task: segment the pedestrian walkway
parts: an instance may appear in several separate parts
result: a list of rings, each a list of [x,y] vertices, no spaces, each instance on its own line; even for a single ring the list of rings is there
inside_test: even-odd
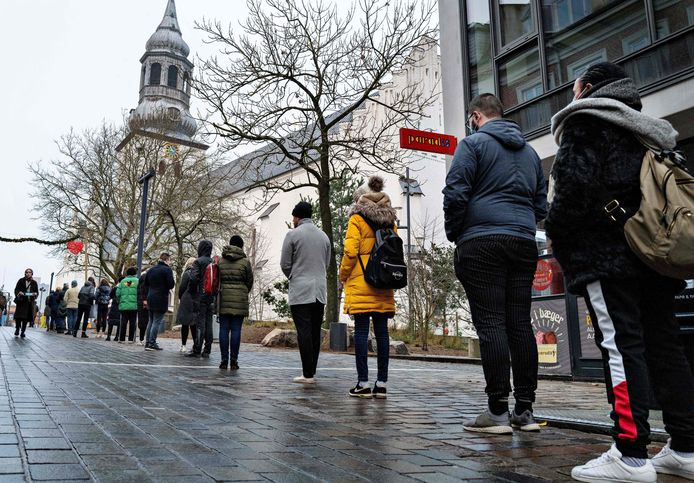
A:
[[[163,352],[145,352],[141,346],[115,343],[96,338],[81,339],[30,329],[26,339],[15,339],[11,328],[0,327],[0,482],[74,480],[160,482],[259,481],[293,482],[316,481],[442,482],[455,481],[567,481],[571,467],[606,449],[610,437],[548,427],[540,434],[488,435],[462,432],[462,420],[474,416],[485,401],[480,366],[393,360],[387,400],[363,400],[346,397],[355,377],[353,358],[346,355],[322,354],[315,388],[293,384],[290,379],[301,372],[298,352],[271,350],[256,346],[242,346],[239,372],[219,371],[219,355],[215,350],[211,359],[189,359],[176,351],[176,341],[162,339]],[[584,400],[605,398],[602,388],[591,384],[541,381],[540,397],[556,408],[576,394],[585,394]],[[660,478],[661,482],[683,481],[676,478]]]

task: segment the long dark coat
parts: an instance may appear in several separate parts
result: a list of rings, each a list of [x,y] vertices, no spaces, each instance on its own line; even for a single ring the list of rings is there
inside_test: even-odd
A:
[[[191,282],[192,267],[186,270],[183,275],[178,290],[179,303],[176,322],[181,325],[196,325],[197,317],[197,306],[195,298],[196,287]]]
[[[149,310],[160,313],[164,313],[168,311],[169,301],[169,292],[175,285],[175,283],[172,269],[165,263],[161,261],[158,264],[148,270],[145,276],[145,283],[147,287],[147,301]]]
[[[38,283],[34,280],[30,281],[29,291],[34,295],[30,296],[18,296],[18,292],[27,293],[26,280],[23,276],[17,283],[14,291],[15,299],[15,309],[14,320],[19,321],[29,321],[33,320],[35,315],[34,308],[38,293]]]

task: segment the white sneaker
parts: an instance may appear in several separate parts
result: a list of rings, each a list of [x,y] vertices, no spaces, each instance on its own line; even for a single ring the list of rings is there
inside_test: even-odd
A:
[[[181,345],[180,350],[178,350],[182,353],[188,352],[187,351],[186,347],[185,345]]]
[[[694,481],[694,457],[690,457],[686,458],[678,455],[670,448],[670,438],[667,443],[658,454],[651,459],[651,461],[657,473],[674,475],[689,479]]]
[[[135,340],[136,345],[142,346],[144,345],[143,341],[140,341],[139,338],[136,342]]]
[[[657,474],[649,459],[645,465],[640,467],[632,467],[623,462],[621,452],[617,449],[614,443],[609,451],[581,466],[573,467],[571,474],[572,478],[579,481],[588,482],[624,482],[657,483]]]
[[[293,379],[293,382],[301,384],[315,384],[315,378],[306,378],[302,375],[303,376],[298,376]]]

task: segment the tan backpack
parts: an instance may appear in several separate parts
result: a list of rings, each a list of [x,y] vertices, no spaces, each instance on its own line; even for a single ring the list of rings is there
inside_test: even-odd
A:
[[[624,226],[625,237],[632,251],[648,266],[662,275],[677,279],[694,279],[694,177],[686,170],[684,157],[680,153],[673,151],[661,151],[659,154],[648,148],[643,160],[640,175],[640,185],[642,197],[639,209],[636,214],[627,220]]]

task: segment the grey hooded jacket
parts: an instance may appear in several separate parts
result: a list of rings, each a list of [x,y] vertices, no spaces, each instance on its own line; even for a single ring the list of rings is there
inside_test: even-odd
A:
[[[323,304],[327,303],[327,287],[326,274],[331,255],[331,249],[329,240],[326,234],[314,225],[310,218],[305,218],[300,221],[298,226],[287,234],[283,244],[280,264],[283,272],[289,279],[289,286],[288,301],[289,305],[311,304],[317,301]]]

